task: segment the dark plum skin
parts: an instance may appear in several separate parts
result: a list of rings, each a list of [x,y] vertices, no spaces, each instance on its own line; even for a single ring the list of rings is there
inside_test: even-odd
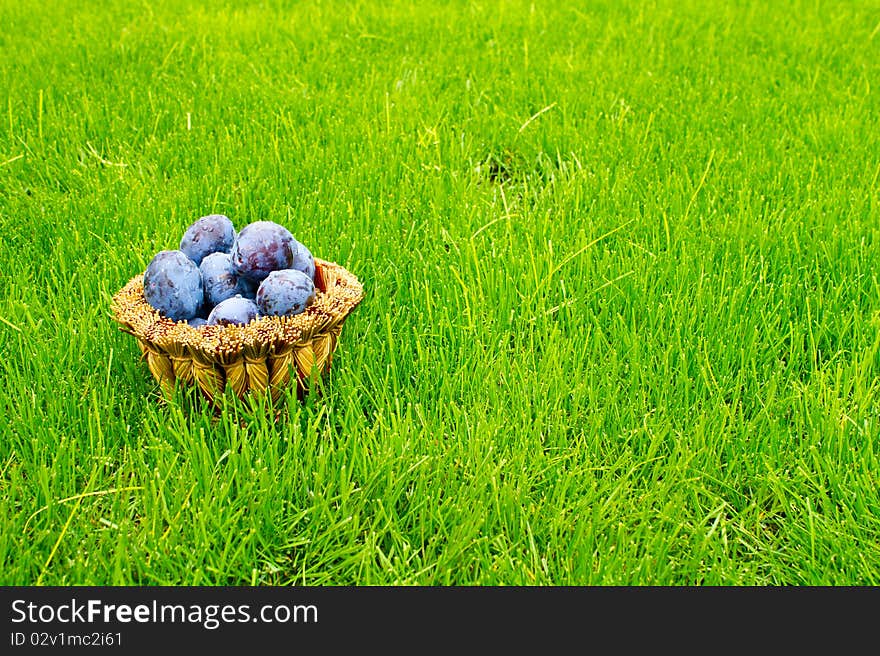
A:
[[[291,268],[297,254],[298,243],[288,229],[276,223],[268,221],[257,221],[245,226],[234,241],[231,252],[233,270],[240,276],[257,283],[262,282],[273,271]]]
[[[255,285],[237,275],[233,270],[231,264],[231,257],[228,253],[216,252],[205,256],[199,267],[202,277],[204,287],[205,301],[208,306],[212,307],[229,298],[239,295],[252,299],[255,294]]]
[[[230,219],[223,215],[216,214],[201,217],[188,227],[181,240],[179,249],[199,266],[204,258],[211,253],[220,252],[229,253],[236,237],[235,229]]]
[[[309,249],[297,240],[297,251],[291,268],[297,270],[304,272],[310,279],[314,280],[315,276],[315,265],[314,258]]]
[[[253,300],[245,298],[241,296],[235,296],[223,301],[214,307],[207,319],[207,325],[212,326],[245,325],[251,321],[259,317],[259,309]]]
[[[266,316],[291,316],[301,313],[315,300],[315,287],[311,278],[304,272],[292,269],[271,272],[259,286],[256,296],[256,303],[261,313]]]
[[[192,260],[179,250],[165,250],[156,254],[149,264],[144,275],[144,295],[149,304],[165,316],[175,321],[188,320],[197,316],[202,308],[204,296],[203,284],[199,269]]]

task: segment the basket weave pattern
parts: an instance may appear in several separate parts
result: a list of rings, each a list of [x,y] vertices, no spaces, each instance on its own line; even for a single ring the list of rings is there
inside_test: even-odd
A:
[[[269,392],[276,401],[286,387],[295,383],[303,393],[311,379],[328,371],[346,318],[363,298],[363,287],[355,276],[339,265],[315,258],[316,299],[303,313],[290,317],[264,317],[244,326],[206,326],[198,329],[164,317],[146,301],[143,291],[143,274],[134,277],[112,298],[112,313],[121,330],[134,336],[151,373],[167,396],[172,392],[177,382],[197,387],[214,405],[228,387],[241,399],[248,392]]]

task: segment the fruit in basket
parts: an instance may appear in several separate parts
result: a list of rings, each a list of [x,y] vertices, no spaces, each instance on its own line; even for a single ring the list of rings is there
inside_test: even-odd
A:
[[[199,267],[204,285],[205,301],[209,307],[213,307],[225,300],[240,294],[246,298],[254,298],[256,285],[237,275],[232,267],[230,253],[215,252],[208,255],[203,259]]]
[[[207,320],[207,325],[212,326],[244,325],[259,317],[259,308],[253,300],[237,295],[221,302],[212,309]]]
[[[315,277],[315,265],[313,256],[309,249],[299,241],[297,241],[297,250],[291,268],[301,271],[307,275],[313,281]]]
[[[259,286],[256,296],[256,302],[261,314],[268,316],[291,316],[301,313],[315,300],[315,288],[312,278],[302,271],[291,269],[271,272]]]
[[[224,215],[214,214],[201,217],[188,227],[180,242],[179,249],[198,265],[209,254],[217,252],[230,253],[236,236],[234,227],[230,219]]]
[[[203,306],[204,294],[202,279],[199,269],[191,259],[180,250],[164,250],[155,255],[146,269],[143,280],[145,298],[151,306],[165,316],[176,321],[187,320],[196,317]]]
[[[257,221],[245,226],[235,239],[231,250],[232,266],[236,274],[257,283],[262,282],[273,271],[291,268],[297,255],[298,243],[289,230],[278,224],[270,221]]]
[[[255,301],[237,297],[224,300],[214,308],[210,327],[204,319],[206,307],[189,319],[175,324],[146,302],[144,280],[146,276],[148,295],[152,275],[134,275],[111,299],[112,316],[122,330],[136,338],[147,372],[152,375],[165,395],[172,393],[180,383],[201,392],[208,403],[218,410],[224,406],[223,398],[228,391],[243,399],[249,394],[266,395],[274,402],[281,400],[287,387],[295,389],[298,399],[311,390],[311,382],[328,371],[342,324],[363,298],[363,286],[355,276],[337,264],[316,259],[318,287],[313,305],[299,316],[259,319]],[[156,262],[180,267],[180,257],[194,274],[199,268],[181,252],[157,254]],[[256,319],[251,325],[221,325],[225,323],[242,324]],[[152,263],[161,275],[168,272]]]

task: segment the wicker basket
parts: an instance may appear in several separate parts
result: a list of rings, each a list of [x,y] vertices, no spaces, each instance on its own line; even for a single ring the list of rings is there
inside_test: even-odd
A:
[[[315,377],[324,374],[329,368],[345,319],[363,298],[363,287],[356,277],[339,265],[315,258],[316,299],[303,313],[290,317],[264,317],[245,326],[208,326],[197,328],[163,317],[146,301],[143,291],[143,275],[134,276],[112,299],[112,313],[122,330],[134,336],[151,373],[167,396],[172,392],[177,382],[198,388],[216,406],[227,388],[241,399],[248,393],[269,392],[276,401],[288,385],[296,384],[300,397]]]

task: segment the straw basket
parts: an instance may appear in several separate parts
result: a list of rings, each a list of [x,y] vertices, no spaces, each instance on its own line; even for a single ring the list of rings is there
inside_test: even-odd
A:
[[[308,388],[309,382],[329,369],[345,319],[363,298],[363,287],[355,276],[339,265],[315,258],[316,299],[303,313],[290,317],[264,317],[244,326],[208,326],[197,328],[163,317],[146,301],[143,291],[143,275],[134,276],[112,299],[112,313],[121,330],[134,336],[150,371],[167,396],[178,382],[198,388],[216,406],[227,388],[240,398],[249,393],[268,392],[274,401],[279,398],[285,387],[295,384],[300,395]]]

